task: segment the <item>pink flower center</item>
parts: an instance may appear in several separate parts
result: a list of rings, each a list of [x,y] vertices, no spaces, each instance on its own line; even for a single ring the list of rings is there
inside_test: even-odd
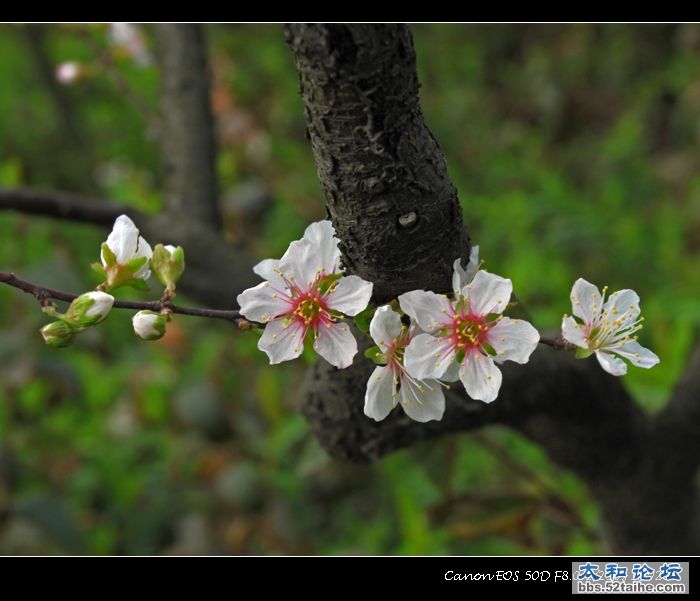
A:
[[[457,351],[461,350],[468,351],[481,348],[484,343],[488,342],[488,336],[489,326],[482,317],[472,314],[456,314],[453,319],[452,330],[449,336],[453,346]]]
[[[324,298],[318,293],[314,291],[309,291],[301,294],[292,300],[291,314],[294,320],[296,321],[306,329],[310,327],[315,330],[319,325],[329,323],[332,321]]]

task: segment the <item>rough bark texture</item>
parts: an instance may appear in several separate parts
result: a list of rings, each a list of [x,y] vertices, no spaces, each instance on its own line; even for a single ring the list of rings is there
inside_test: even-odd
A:
[[[403,25],[312,25],[294,24],[284,28],[300,73],[300,89],[304,104],[308,131],[329,214],[338,234],[345,267],[352,273],[374,282],[376,299],[381,302],[408,290],[424,287],[441,291],[449,290],[453,260],[458,257],[468,258],[469,239],[462,223],[462,215],[455,188],[448,176],[444,157],[424,121],[419,103],[414,51],[410,31]]]
[[[341,372],[320,360],[307,375],[301,408],[322,445],[336,458],[353,461],[373,461],[392,451],[444,433],[473,430],[493,423],[508,426],[540,444],[556,463],[575,472],[596,496],[614,544],[627,553],[698,553],[697,495],[693,482],[698,456],[683,460],[684,449],[698,449],[696,433],[700,412],[692,409],[700,388],[700,376],[692,376],[682,383],[668,411],[655,421],[643,413],[616,379],[602,371],[594,360],[576,361],[569,354],[539,348],[527,366],[506,364],[499,400],[489,405],[468,399],[459,386],[451,389],[443,421],[419,425],[397,411],[380,424],[363,416],[364,389],[372,366],[362,361]],[[339,235],[346,269],[374,282],[379,303],[410,289],[449,290],[452,260],[467,256],[469,240],[463,226],[455,189],[449,179],[442,154],[423,121],[418,102],[418,85],[410,33],[403,25],[288,25],[284,28],[298,68],[309,135],[329,214]],[[673,440],[674,425],[685,417],[693,418],[681,440]]]
[[[209,75],[205,45],[201,26],[194,24],[160,24],[153,27],[161,75],[161,120],[160,138],[165,174],[164,178],[166,205],[171,212],[217,227],[222,223],[217,201],[216,142],[214,123],[209,94]]]

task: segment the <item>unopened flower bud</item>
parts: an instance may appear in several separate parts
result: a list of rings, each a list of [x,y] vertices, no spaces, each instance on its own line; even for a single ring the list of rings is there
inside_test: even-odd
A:
[[[184,251],[181,246],[175,247],[171,245],[165,245],[159,244],[154,247],[151,263],[153,270],[160,281],[170,292],[174,291],[176,283],[184,271],[185,265]]]
[[[132,321],[135,334],[145,340],[156,340],[161,338],[165,333],[166,327],[169,317],[149,310],[142,310],[135,314]]]
[[[79,328],[86,328],[101,322],[105,319],[112,308],[114,301],[114,297],[104,292],[98,291],[93,291],[81,295],[74,300],[69,307],[65,315],[66,320],[71,324]]]
[[[62,320],[59,320],[46,325],[40,331],[47,345],[59,348],[68,346],[72,343],[75,336],[75,330],[70,324]]]

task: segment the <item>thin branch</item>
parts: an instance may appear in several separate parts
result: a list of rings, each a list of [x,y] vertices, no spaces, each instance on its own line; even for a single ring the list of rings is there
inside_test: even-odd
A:
[[[225,320],[235,323],[243,330],[255,324],[243,318],[238,310],[223,310],[206,308],[186,307],[174,305],[169,300],[143,301],[115,301],[113,308],[133,310],[149,310],[157,312],[166,309],[176,314],[186,315]],[[70,302],[80,295],[44,287],[18,278],[11,272],[0,272],[0,282],[23,291],[33,296],[43,305],[51,298],[63,301]]]
[[[540,336],[540,344],[542,344],[558,350],[574,351],[579,347],[567,341],[560,337]]]
[[[140,212],[126,205],[103,199],[92,199],[65,192],[36,190],[32,189],[8,189],[0,188],[0,210],[12,210],[32,215],[46,216],[58,219],[111,227],[116,218],[122,214],[127,214],[137,222],[145,217]]]
[[[0,189],[0,210],[12,210],[27,214],[84,223],[111,228],[114,221],[121,213],[130,216],[147,240],[184,246],[187,253],[188,274],[181,282],[182,291],[199,302],[224,308],[236,294],[259,283],[259,279],[250,268],[256,261],[244,251],[234,248],[225,241],[219,232],[196,220],[184,219],[175,214],[165,212],[154,215],[146,215],[126,205],[111,200],[86,198],[72,193],[26,189]]]

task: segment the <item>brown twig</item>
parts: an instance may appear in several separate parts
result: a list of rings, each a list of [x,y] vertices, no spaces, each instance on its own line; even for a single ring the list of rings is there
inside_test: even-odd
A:
[[[544,336],[540,336],[540,343],[551,347],[557,350],[561,350],[572,351],[577,349],[578,347],[573,344],[568,342],[560,337],[556,338]]]
[[[143,302],[137,301],[115,301],[113,308],[136,310],[146,310],[159,311],[166,309],[176,314],[188,315],[202,317],[226,320],[236,323],[243,330],[255,325],[241,316],[240,312],[236,310],[224,310],[204,308],[176,306],[165,298],[160,300]],[[44,307],[47,300],[52,298],[63,301],[70,302],[80,295],[65,292],[38,285],[18,278],[12,272],[0,272],[0,282],[23,291],[34,296]]]

